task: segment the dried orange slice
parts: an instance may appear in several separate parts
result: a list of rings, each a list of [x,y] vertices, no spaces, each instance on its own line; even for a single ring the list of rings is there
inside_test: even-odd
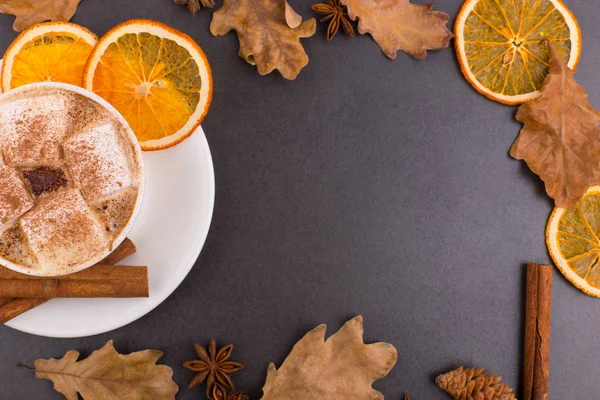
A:
[[[157,150],[173,146],[191,135],[205,117],[212,99],[212,80],[211,69],[204,53],[194,40],[184,34],[158,22],[146,20],[131,20],[115,27],[102,37],[92,52],[84,71],[84,87],[98,94],[114,106],[125,118],[131,126],[137,137],[143,150]]]
[[[600,186],[592,186],[573,209],[555,208],[548,222],[546,233],[546,241],[549,252],[556,265],[566,278],[579,289],[591,296],[600,297]]]
[[[85,28],[78,25],[66,22],[51,22],[35,25],[22,32],[10,46],[4,56],[1,78],[1,85],[3,92],[26,84],[47,81],[62,82],[80,86],[83,75],[83,70],[89,55],[97,41],[97,36]]]
[[[464,75],[474,88],[489,98],[505,104],[520,104],[539,97],[539,91],[549,71],[549,59],[546,42],[550,41],[571,69],[575,70],[580,57],[581,47],[581,33],[577,20],[561,0],[466,0],[461,9],[455,23],[455,46],[459,62]]]

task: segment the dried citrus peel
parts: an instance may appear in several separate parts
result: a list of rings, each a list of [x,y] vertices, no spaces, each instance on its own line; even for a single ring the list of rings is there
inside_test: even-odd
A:
[[[540,97],[540,89],[548,72],[549,65],[546,41],[550,41],[570,68],[574,70],[580,58],[581,46],[581,33],[577,20],[561,0],[541,0],[534,2],[527,0],[518,0],[511,2],[500,2],[496,0],[466,0],[455,21],[455,45],[460,66],[466,78],[479,92],[492,99],[507,104],[519,104]]]
[[[210,67],[203,52],[193,40],[186,35],[160,23],[144,20],[132,20],[115,27],[102,38],[91,54],[84,73],[84,86],[104,98],[122,113],[133,129],[144,150],[156,150],[172,146],[189,136],[198,126],[208,111],[212,97],[212,79]]]
[[[600,297],[600,186],[593,186],[573,209],[555,208],[549,220],[546,233],[546,241],[549,252],[556,265],[566,278],[579,289],[591,296]]]
[[[1,87],[4,92],[26,84],[47,81],[62,82],[80,86],[83,74],[83,70],[88,57],[97,41],[97,36],[85,28],[75,24],[64,22],[53,22],[35,25],[21,33],[5,53],[2,71]]]

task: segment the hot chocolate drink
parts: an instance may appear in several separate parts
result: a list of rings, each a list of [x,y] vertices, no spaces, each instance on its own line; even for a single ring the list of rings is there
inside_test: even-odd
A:
[[[0,96],[0,263],[22,272],[40,275],[59,275],[76,271],[97,262],[122,241],[140,204],[143,188],[143,172],[140,149],[131,130],[121,117],[94,96],[81,90],[58,84],[38,84],[17,89]]]

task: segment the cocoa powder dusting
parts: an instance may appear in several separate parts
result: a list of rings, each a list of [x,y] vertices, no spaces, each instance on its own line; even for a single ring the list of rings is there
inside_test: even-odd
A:
[[[42,166],[44,167],[39,167],[32,170],[23,170],[22,172],[23,176],[29,183],[32,193],[37,197],[44,193],[53,191],[66,186],[68,182],[62,169]]]

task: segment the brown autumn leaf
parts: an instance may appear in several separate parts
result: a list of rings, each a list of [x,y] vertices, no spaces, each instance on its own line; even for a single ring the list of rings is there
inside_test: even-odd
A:
[[[347,7],[350,18],[354,21],[358,20],[358,32],[362,34],[369,33],[381,48],[385,55],[391,59],[395,59],[399,50],[419,59],[425,58],[428,50],[438,50],[448,47],[450,39],[455,36],[445,27],[450,17],[442,12],[432,10],[433,3],[422,5],[413,4],[408,0],[341,0],[341,3]]]
[[[232,29],[237,32],[240,43],[239,56],[252,65],[257,65],[259,74],[265,75],[277,68],[284,78],[292,80],[296,78],[301,69],[308,64],[309,59],[299,39],[312,36],[316,29],[316,20],[312,19],[302,22],[302,17],[293,10],[285,0],[224,0],[222,7],[214,13],[210,28],[211,33],[215,36],[227,34]]]
[[[541,90],[541,98],[521,105],[515,117],[525,125],[510,150],[510,155],[515,158],[525,160],[530,169],[544,181],[548,195],[554,199],[557,207],[572,208],[585,193],[589,186],[600,183],[600,128],[600,112],[590,105],[585,88],[577,83],[574,78],[574,72],[570,70],[553,47],[549,46],[551,64],[549,73]]]
[[[163,353],[156,350],[146,350],[124,355],[117,353],[110,340],[102,349],[95,351],[87,358],[78,362],[79,352],[75,351],[68,351],[62,359],[35,359],[35,377],[39,379],[48,379],[54,382],[54,389],[62,394],[69,400],[77,400],[80,393],[84,400],[140,400],[144,399],[163,400],[173,400],[179,388],[172,379],[173,371],[169,366],[155,364]]]
[[[390,343],[363,344],[363,319],[359,316],[347,322],[337,333],[325,340],[326,326],[321,325],[306,334],[294,347],[279,369],[271,363],[268,368],[262,400],[332,400],[336,399],[375,400],[384,399],[383,395],[371,387],[373,382],[386,376],[397,362],[397,351]]]
[[[35,24],[47,21],[70,21],[75,12],[80,0],[0,0],[0,13],[16,15],[13,27],[15,31],[19,32]]]

